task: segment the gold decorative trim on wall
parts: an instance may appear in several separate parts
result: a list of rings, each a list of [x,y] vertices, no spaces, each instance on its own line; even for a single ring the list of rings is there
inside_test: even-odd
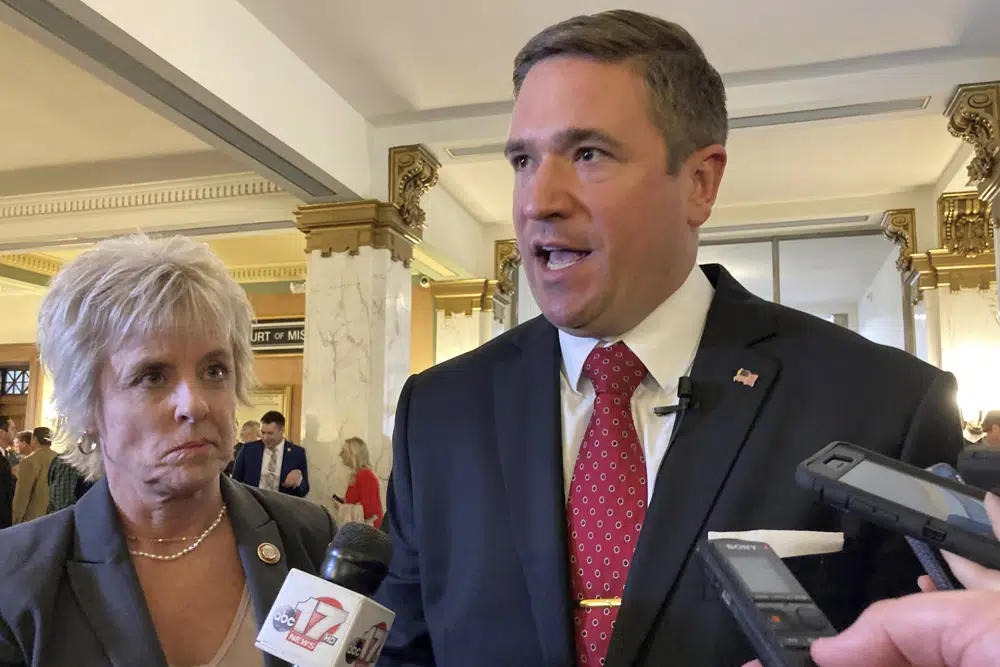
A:
[[[938,202],[938,215],[939,235],[943,247],[910,255],[910,268],[903,273],[908,281],[916,284],[919,292],[940,287],[948,287],[953,293],[963,289],[988,290],[997,279],[995,254],[993,242],[994,231],[989,222],[991,210],[974,192],[943,194]]]
[[[938,203],[939,236],[942,248],[954,254],[962,255],[970,258],[994,250],[994,230],[990,222],[990,207],[975,193],[949,193],[941,196]]]
[[[432,154],[422,145],[390,147],[389,154],[389,181],[390,203],[396,207],[404,224],[419,233],[425,226],[425,213],[420,207],[420,198],[438,182],[440,164]]]
[[[975,155],[967,168],[971,186],[975,186],[983,200],[991,204],[1000,192],[1000,170],[997,165],[1000,158],[1000,81],[960,86],[945,112],[949,118],[948,129],[952,135],[973,145]]]
[[[318,250],[325,256],[345,252],[356,256],[363,246],[389,250],[393,260],[409,267],[412,257],[413,247],[421,241],[422,230],[406,225],[395,205],[375,200],[356,201],[303,205],[296,210],[295,215],[297,228],[306,235],[306,251]]]
[[[441,311],[448,317],[458,314],[470,316],[476,311],[493,312],[493,296],[496,290],[496,281],[476,278],[446,281],[436,281],[429,286],[434,297],[436,310]]]
[[[917,250],[915,209],[905,209],[889,210],[884,214],[881,226],[885,236],[900,248],[899,254],[896,264],[898,271],[908,271],[911,267],[911,257]]]
[[[305,263],[296,263],[294,264],[241,266],[228,269],[230,276],[239,283],[261,283],[272,282],[301,281],[306,279],[307,267]]]
[[[62,262],[55,258],[39,254],[10,254],[6,255],[0,255],[0,263],[12,267],[51,277],[57,274],[62,266]]]

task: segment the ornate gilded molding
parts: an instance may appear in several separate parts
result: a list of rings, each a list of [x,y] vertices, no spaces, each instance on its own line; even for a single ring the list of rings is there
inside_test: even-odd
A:
[[[974,193],[949,193],[941,196],[938,203],[939,235],[942,248],[954,254],[971,257],[994,250],[994,230],[990,220],[990,207]]]
[[[993,251],[970,258],[960,255],[956,255],[942,249],[935,249],[913,257],[913,269],[912,278],[921,292],[927,290],[946,286],[952,293],[963,289],[990,290],[991,284],[997,281],[995,255]]]
[[[428,150],[421,145],[390,147],[389,154],[389,181],[390,203],[396,207],[404,224],[417,232],[421,231],[424,227],[426,215],[420,207],[420,198],[438,182],[440,164]]]
[[[296,227],[305,234],[307,252],[318,249],[325,258],[333,253],[346,252],[356,256],[363,246],[389,250],[393,261],[400,262],[409,269],[412,258],[413,248],[421,239],[421,230],[405,224],[396,206],[376,200],[355,201],[302,205],[295,211]]]
[[[516,288],[516,279],[518,267],[521,265],[522,259],[515,239],[496,241],[494,245],[494,277],[498,284],[498,293],[508,298],[512,296]]]
[[[991,208],[974,193],[947,193],[938,200],[938,215],[939,235],[942,247],[911,255],[911,268],[907,278],[917,285],[919,292],[945,286],[955,293],[961,289],[973,289],[988,290],[997,279],[994,240],[995,232],[990,223]]]
[[[40,254],[11,254],[7,255],[0,255],[0,264],[28,271],[50,277],[56,275],[62,266],[62,262],[55,258]]]
[[[441,311],[448,317],[458,314],[470,316],[476,311],[488,312],[493,311],[493,299],[496,289],[496,281],[475,278],[445,281],[436,281],[430,284],[430,288],[434,297],[436,310]]]
[[[985,201],[992,202],[1000,190],[1000,171],[997,167],[1000,159],[1000,135],[997,130],[1000,123],[1000,82],[960,86],[945,112],[949,118],[948,129],[952,135],[973,145],[975,155],[968,167],[970,185],[975,186]]]
[[[307,265],[302,263],[243,266],[229,268],[228,273],[239,283],[294,282],[306,280]]]
[[[917,252],[915,209],[887,210],[883,218],[881,226],[885,236],[900,248],[896,265],[898,270],[905,272],[911,269],[911,256]]]
[[[284,193],[278,186],[255,174],[241,174],[187,180],[171,183],[157,183],[109,188],[6,197],[0,198],[0,219],[20,218],[85,213],[156,206],[187,205],[200,202],[241,198]]]

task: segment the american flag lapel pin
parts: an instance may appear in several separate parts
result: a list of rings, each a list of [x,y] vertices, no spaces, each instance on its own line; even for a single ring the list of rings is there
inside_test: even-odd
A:
[[[733,378],[733,382],[742,384],[749,387],[753,387],[755,384],[759,376],[744,368],[740,368]]]

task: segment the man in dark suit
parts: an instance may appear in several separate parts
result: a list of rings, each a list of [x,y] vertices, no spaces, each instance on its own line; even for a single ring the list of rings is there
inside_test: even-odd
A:
[[[307,459],[305,449],[284,439],[285,418],[279,411],[269,411],[261,419],[261,440],[246,443],[241,449],[235,460],[232,477],[237,481],[261,488],[299,497],[305,497],[309,490]]]
[[[616,11],[567,21],[534,36],[515,59],[515,104],[506,152],[515,172],[514,223],[528,281],[543,314],[476,350],[409,378],[399,401],[394,434],[394,467],[388,490],[387,519],[394,546],[392,567],[376,598],[397,613],[380,665],[564,666],[568,664],[725,667],[753,658],[750,647],[708,584],[692,552],[708,531],[801,530],[844,533],[845,547],[838,553],[789,559],[789,565],[837,626],[845,627],[874,599],[915,590],[919,567],[903,540],[822,507],[794,483],[795,466],[834,439],[848,440],[921,466],[955,459],[962,442],[953,377],[902,352],[873,344],[848,330],[754,297],[718,265],[696,266],[699,228],[710,216],[726,163],[727,115],[722,81],[691,36],[682,27],[634,12]],[[680,404],[680,377],[689,377],[693,394],[682,409],[660,417],[654,407]]]

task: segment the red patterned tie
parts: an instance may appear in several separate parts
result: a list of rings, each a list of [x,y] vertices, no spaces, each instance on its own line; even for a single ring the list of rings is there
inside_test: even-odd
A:
[[[596,393],[594,408],[576,463],[567,504],[573,601],[621,598],[635,546],[644,520],[647,494],[645,460],[633,420],[631,406],[632,395],[647,374],[647,370],[633,352],[622,342],[609,347],[596,346],[588,358],[583,373],[592,380]],[[580,665],[603,665],[618,612],[616,607],[578,607],[574,609],[574,636]]]

